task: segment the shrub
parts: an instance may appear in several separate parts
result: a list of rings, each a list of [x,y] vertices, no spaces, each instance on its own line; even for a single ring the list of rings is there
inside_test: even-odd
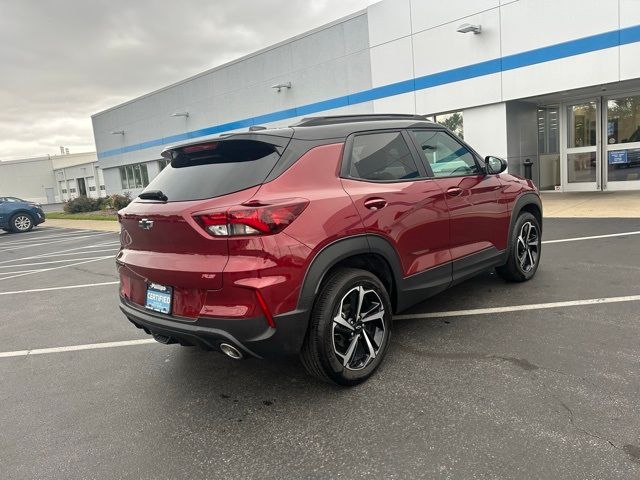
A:
[[[86,196],[82,196],[66,201],[62,209],[67,213],[75,213],[88,212],[95,211],[99,209],[99,204],[97,200]]]
[[[107,208],[111,208],[115,210],[119,210],[127,206],[131,201],[131,192],[125,192],[124,195],[116,194],[110,195],[112,196],[107,197],[105,204]]]

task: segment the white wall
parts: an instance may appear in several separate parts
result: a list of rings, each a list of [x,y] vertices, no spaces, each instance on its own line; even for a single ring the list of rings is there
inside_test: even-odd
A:
[[[45,191],[45,188],[52,188],[57,191],[55,178],[53,172],[52,163],[50,157],[41,157],[41,158],[10,161],[0,161],[0,196],[14,196],[22,199],[39,203],[46,203],[47,199]]]
[[[498,103],[474,108],[465,109],[463,117],[464,127],[464,139],[468,143],[482,156],[492,155],[507,159],[508,154],[507,143],[507,126],[506,103]]]

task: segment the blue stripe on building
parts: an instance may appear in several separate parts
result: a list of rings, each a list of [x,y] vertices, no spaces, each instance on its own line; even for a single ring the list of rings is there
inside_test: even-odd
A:
[[[208,127],[184,133],[99,152],[97,158],[105,158],[126,153],[160,146],[248,127],[321,112],[411,92],[533,65],[632,43],[640,42],[640,24],[628,28],[602,33],[474,64],[448,70],[370,89],[347,95],[279,111]]]

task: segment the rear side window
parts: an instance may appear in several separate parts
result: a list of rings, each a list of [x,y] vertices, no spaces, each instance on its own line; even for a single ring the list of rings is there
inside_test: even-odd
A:
[[[411,152],[401,132],[384,132],[354,136],[350,158],[349,177],[374,181],[389,181],[410,179],[419,177],[419,173]]]
[[[167,197],[169,202],[197,200],[213,198],[262,184],[280,157],[274,146],[267,143],[251,140],[228,140],[186,147],[178,151],[177,155],[144,190],[161,190]]]
[[[417,130],[412,132],[415,137],[418,149],[430,167],[435,177],[463,176],[468,175],[478,175],[480,171],[474,157],[469,150],[446,133],[441,131]]]

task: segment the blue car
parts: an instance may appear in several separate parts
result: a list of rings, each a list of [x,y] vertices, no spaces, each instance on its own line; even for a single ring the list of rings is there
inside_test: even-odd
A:
[[[27,201],[14,197],[0,197],[0,228],[8,232],[13,232],[18,233],[31,231],[29,230],[45,221],[45,215],[40,205],[36,203]]]

